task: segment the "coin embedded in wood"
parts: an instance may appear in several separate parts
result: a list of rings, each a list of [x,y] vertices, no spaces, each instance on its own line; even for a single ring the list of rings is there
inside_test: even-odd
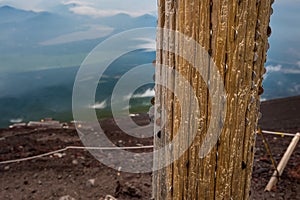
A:
[[[266,47],[268,51],[270,48],[270,43],[268,42]]]
[[[264,92],[264,91],[263,87],[260,86],[258,91],[258,95],[262,95]]]
[[[264,74],[268,71],[267,70],[264,66],[263,70],[263,74]]]
[[[154,105],[155,105],[155,98],[154,96],[151,100],[151,104]]]
[[[270,26],[268,26],[267,31],[267,36],[270,37],[272,33],[272,30]]]

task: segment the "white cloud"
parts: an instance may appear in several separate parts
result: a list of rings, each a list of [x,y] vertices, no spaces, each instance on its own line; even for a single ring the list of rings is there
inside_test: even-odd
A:
[[[85,6],[90,5],[88,6],[95,5],[91,2],[84,1],[74,0],[69,0],[71,1],[66,1],[61,4],[65,5],[69,5],[80,6]]]
[[[105,101],[98,103],[100,102],[96,102],[94,105],[90,105],[89,108],[96,109],[103,109],[107,107],[107,100],[103,100]]]
[[[20,123],[24,120],[21,118],[18,118],[14,119],[10,119],[10,123]]]
[[[134,39],[142,42],[145,42],[139,45],[137,45],[137,48],[146,49],[148,50],[146,51],[155,51],[156,49],[156,40],[151,38],[138,38]]]
[[[124,102],[125,100],[129,100],[131,98],[141,98],[154,97],[155,95],[155,90],[153,89],[147,89],[144,93],[134,94],[136,95],[130,94],[129,94],[123,97]]]
[[[157,8],[156,1],[132,0],[31,0],[27,1],[21,0],[0,0],[0,5],[10,5],[21,9],[39,11],[50,11],[57,6],[62,5],[71,5],[73,12],[80,14],[89,15],[93,15],[97,17],[102,16],[110,16],[115,14],[124,13],[128,14],[132,16],[139,16],[147,13],[151,14],[156,13]],[[87,13],[91,11],[93,13]]]
[[[286,74],[300,74],[300,69],[283,69],[282,72]]]
[[[263,102],[268,100],[265,98],[261,98],[260,101]]]
[[[134,98],[139,98],[154,97],[155,96],[155,92],[154,89],[149,89],[144,92],[144,93],[133,95]]]
[[[268,66],[266,66],[267,73],[264,75],[264,79],[268,79],[267,78],[271,73],[275,72],[279,72],[285,74],[300,74],[300,69],[298,68],[291,68],[283,67],[282,65],[278,65],[274,66],[270,65]],[[300,64],[299,62],[298,64]]]
[[[297,94],[300,92],[300,85],[298,84],[299,85],[295,85],[287,90],[291,91],[290,92]]]
[[[276,72],[281,71],[282,67],[283,66],[279,65],[274,66],[270,65],[266,67],[267,73],[274,72]]]
[[[42,45],[55,45],[62,44],[79,41],[95,39],[103,37],[110,35],[113,31],[114,29],[110,27],[92,26],[87,30],[85,31],[81,31],[68,34],[59,36],[55,38],[39,43]]]
[[[76,14],[82,15],[86,15],[98,18],[99,17],[105,17],[112,16],[123,13],[123,14],[127,14],[134,17],[140,16],[146,14],[151,14],[151,12],[146,10],[134,11],[123,10],[115,9],[100,9],[98,8],[85,5],[81,5],[83,6],[77,6],[70,8],[70,11]]]
[[[123,97],[123,99],[124,101],[129,100],[132,96],[132,94],[129,94]]]

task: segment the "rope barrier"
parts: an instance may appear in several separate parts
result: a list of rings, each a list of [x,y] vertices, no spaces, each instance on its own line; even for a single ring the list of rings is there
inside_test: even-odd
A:
[[[277,164],[274,158],[268,143],[266,139],[263,134],[263,132],[260,128],[258,131],[258,134],[262,136],[262,138],[265,148],[266,149],[268,154],[269,154],[272,164],[275,170],[277,170]],[[280,178],[279,176],[278,178]]]
[[[290,133],[276,132],[263,130],[261,132],[265,134],[278,135],[282,137],[287,136],[293,137],[297,135],[295,134]],[[257,133],[259,133],[258,130]]]
[[[52,155],[58,153],[66,151],[71,149],[76,150],[128,150],[147,149],[152,149],[153,147],[153,145],[149,146],[145,146],[127,147],[87,147],[73,146],[69,146],[65,148],[57,150],[42,154],[30,157],[18,159],[5,161],[1,161],[0,164],[7,164],[21,162],[35,159],[43,157]]]
[[[137,147],[139,146],[133,147],[87,147],[73,146],[69,146],[65,148],[38,155],[30,157],[12,160],[5,161],[1,161],[0,164],[5,164],[21,162],[35,159],[43,157],[52,155],[58,153],[66,151],[71,149],[80,150],[127,150],[146,149],[151,149],[155,146],[151,145],[149,146],[145,146]],[[282,137],[287,136],[294,137],[296,134],[277,132],[276,132],[261,130],[262,131],[257,131],[258,135],[260,133],[276,135],[280,135]]]

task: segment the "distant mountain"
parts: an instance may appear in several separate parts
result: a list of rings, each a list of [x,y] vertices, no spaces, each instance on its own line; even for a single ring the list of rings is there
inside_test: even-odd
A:
[[[21,42],[39,42],[50,37],[53,37],[64,33],[71,32],[76,30],[75,26],[76,22],[71,19],[55,14],[47,12],[38,12],[26,11],[15,9],[11,7],[2,7],[0,10],[0,27],[1,33],[5,34],[0,36],[0,40],[11,40],[8,42],[16,41]],[[6,36],[7,38],[2,37]],[[9,12],[6,11],[9,10]]]
[[[156,18],[150,15],[146,15],[134,18],[126,14],[120,14],[113,16],[101,18],[93,18],[88,16],[80,15],[71,12],[67,12],[69,5],[61,5],[56,12],[51,13],[47,12],[37,12],[21,10],[8,6],[4,6],[0,8],[0,55],[1,65],[0,72],[10,71],[8,72],[20,71],[37,70],[41,68],[79,66],[87,54],[97,45],[106,38],[113,34],[129,29],[143,27],[156,27]],[[64,9],[66,12],[60,12]]]
[[[95,23],[96,22],[112,27],[119,31],[126,30],[134,28],[145,27],[156,27],[156,17],[153,16],[148,14],[137,17],[134,18],[127,14],[117,14],[117,15],[109,17],[102,18],[96,19]]]
[[[37,13],[30,11],[21,10],[8,6],[4,6],[0,7],[0,24],[7,23],[13,23],[27,20],[28,19],[37,15]]]
[[[53,12],[37,12],[21,10],[8,6],[0,7],[0,114],[0,127],[10,125],[10,119],[37,120],[43,117],[52,117],[63,120],[68,120],[72,118],[71,105],[72,88],[77,70],[84,59],[93,48],[101,42],[112,35],[129,29],[156,26],[156,17],[147,14],[139,17],[133,17],[127,14],[119,14],[107,17],[95,18],[70,12],[69,7],[75,5],[59,5],[53,9]],[[261,98],[270,99],[289,96],[300,95],[299,67],[293,66],[284,66],[278,70],[269,71],[263,83],[265,92]],[[100,103],[110,99],[111,92],[119,77],[131,68],[140,64],[151,63],[155,58],[155,53],[139,51],[116,60],[107,71],[106,78],[98,81],[100,86],[97,91],[96,98]],[[273,48],[272,55],[276,55],[280,48]],[[142,99],[142,104],[150,103],[148,99]],[[265,65],[277,66],[276,61]],[[133,104],[141,103],[139,100],[133,100]],[[285,71],[285,67],[290,69]],[[291,45],[287,42],[286,46]]]

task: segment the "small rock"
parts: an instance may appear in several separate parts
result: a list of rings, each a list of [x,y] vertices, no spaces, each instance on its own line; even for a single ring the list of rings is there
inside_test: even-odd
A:
[[[42,181],[39,180],[38,183],[40,185],[42,185]]]
[[[106,200],[118,200],[116,198],[110,195],[105,195],[107,196],[103,199]]]
[[[69,195],[65,195],[67,196],[63,196],[58,199],[60,200],[74,200],[76,199],[72,197]]]
[[[117,146],[122,147],[124,144],[125,143],[121,140],[119,140]]]
[[[139,198],[143,195],[141,195],[141,191],[133,185],[127,182],[126,184],[125,182],[125,187],[121,189],[121,193],[128,195],[132,197],[136,197]]]
[[[88,188],[89,187],[91,187],[95,186],[95,179],[89,179],[87,183]]]
[[[78,157],[82,160],[85,160],[85,157],[83,156]]]
[[[59,179],[62,179],[62,176],[60,175],[59,174],[57,178]]]
[[[255,171],[257,172],[255,173],[260,174],[266,172],[268,172],[270,170],[266,168],[261,168]]]
[[[10,166],[5,166],[4,169],[6,171],[8,171],[10,168]]]
[[[72,164],[77,165],[78,165],[78,159],[77,161],[76,159],[72,161]]]
[[[274,197],[276,196],[275,193],[271,193],[271,196]]]
[[[61,158],[67,154],[60,153],[56,153],[52,155],[55,157],[60,158]]]

